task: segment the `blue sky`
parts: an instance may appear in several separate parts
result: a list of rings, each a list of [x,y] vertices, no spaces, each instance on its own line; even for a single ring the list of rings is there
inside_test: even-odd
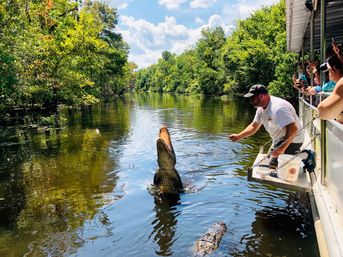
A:
[[[161,57],[161,53],[166,50],[178,54],[193,46],[201,36],[201,30],[205,28],[212,28],[221,25],[228,36],[235,28],[237,20],[249,17],[251,13],[263,6],[269,6],[279,0],[108,0],[110,6],[117,8],[119,17],[118,30],[130,47],[129,60],[134,62],[141,68],[146,67],[155,62]]]

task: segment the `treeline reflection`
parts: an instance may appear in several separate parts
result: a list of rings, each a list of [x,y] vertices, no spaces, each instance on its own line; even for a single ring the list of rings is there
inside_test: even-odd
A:
[[[30,253],[34,256],[59,255],[79,247],[82,241],[77,229],[87,220],[92,219],[100,207],[111,201],[118,200],[121,196],[110,196],[116,186],[117,179],[116,175],[111,173],[116,165],[116,156],[110,156],[108,152],[109,145],[116,145],[112,142],[125,140],[130,126],[130,103],[119,100],[109,104],[91,106],[80,109],[61,109],[59,115],[61,127],[57,129],[31,130],[16,128],[2,130],[2,139],[0,163],[0,231],[0,256],[23,256]]]

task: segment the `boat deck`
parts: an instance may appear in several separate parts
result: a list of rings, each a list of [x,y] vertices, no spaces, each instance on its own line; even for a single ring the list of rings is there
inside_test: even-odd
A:
[[[262,154],[258,154],[253,166],[253,168],[248,171],[248,180],[262,183],[271,185],[280,188],[303,192],[311,192],[311,187],[310,180],[308,174],[302,171],[302,166],[300,169],[298,180],[294,182],[289,182],[269,175],[271,171],[268,167],[269,160],[267,159],[262,162],[259,166],[255,166],[268,154]]]

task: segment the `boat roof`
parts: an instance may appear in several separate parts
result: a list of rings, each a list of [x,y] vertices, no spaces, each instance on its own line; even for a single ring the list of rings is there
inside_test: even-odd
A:
[[[310,49],[310,25],[311,11],[308,11],[305,6],[305,0],[286,0],[286,22],[287,44],[287,51],[300,52],[303,44],[305,52]],[[331,44],[333,38],[339,43],[343,43],[343,0],[328,0],[326,3],[326,40],[327,45]],[[314,50],[320,50],[320,24],[321,16],[320,11],[321,5],[321,1],[316,0],[312,0],[314,10]]]

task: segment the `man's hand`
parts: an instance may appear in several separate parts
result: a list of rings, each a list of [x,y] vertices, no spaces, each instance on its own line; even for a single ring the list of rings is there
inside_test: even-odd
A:
[[[231,134],[230,136],[229,134],[229,139],[234,142],[236,142],[236,141],[240,140],[240,138],[239,134]]]
[[[261,124],[258,123],[253,121],[252,123],[248,125],[245,129],[237,134],[233,134],[229,135],[229,139],[235,142],[241,139],[246,138],[256,133],[259,128],[260,128]]]
[[[286,133],[283,142],[274,149],[271,154],[272,157],[277,157],[282,154],[284,154],[288,147],[291,143],[296,135],[298,129],[295,123],[296,122],[293,122],[286,125]]]
[[[276,157],[276,159],[279,155],[284,154],[284,150],[285,151],[283,148],[285,147],[279,146],[281,147],[277,147],[276,150],[275,148],[271,154],[272,157]]]

